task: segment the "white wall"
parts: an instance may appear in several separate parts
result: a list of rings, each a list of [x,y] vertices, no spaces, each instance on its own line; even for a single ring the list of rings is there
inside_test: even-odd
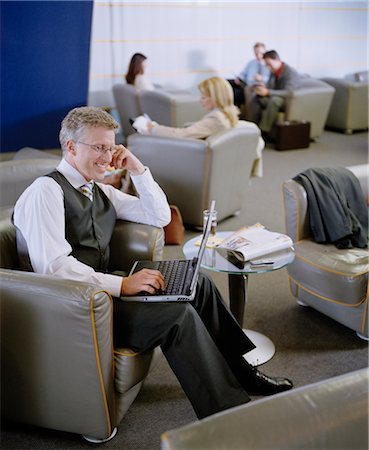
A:
[[[263,2],[241,1],[235,2],[215,1],[113,1],[107,2],[95,0],[93,18],[90,72],[90,103],[102,106],[112,105],[111,86],[122,81],[133,53],[140,52],[148,56],[147,73],[153,82],[168,87],[196,89],[198,82],[214,74],[232,79],[252,56],[252,46],[257,41],[265,42],[267,49],[276,49],[283,59],[299,71],[315,77],[340,76],[367,69],[368,1],[321,2],[301,1],[282,2],[274,1]]]

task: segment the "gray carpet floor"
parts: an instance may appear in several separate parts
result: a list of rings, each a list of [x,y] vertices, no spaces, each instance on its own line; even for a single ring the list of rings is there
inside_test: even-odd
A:
[[[257,274],[249,276],[248,299],[245,314],[244,326],[265,334],[274,342],[276,349],[274,357],[259,368],[269,375],[283,375],[292,379],[296,387],[305,385],[368,366],[368,343],[359,339],[354,332],[317,312],[297,305],[288,288],[286,268],[272,273]],[[279,152],[268,146],[264,151],[264,178],[253,180],[245,194],[244,204],[241,213],[220,223],[219,230],[235,230],[244,225],[249,225],[259,222],[276,231],[285,232],[281,186],[283,181],[310,167],[332,167],[368,163],[368,133],[346,135],[326,130],[321,138],[307,149]],[[148,377],[140,393],[120,425],[115,439],[103,446],[107,449],[143,449],[152,450],[160,448],[160,436],[164,431],[184,425],[197,419],[178,382],[164,359]],[[79,435],[11,423],[2,423],[1,449],[73,449],[90,447]],[[228,297],[226,275],[213,273],[212,277],[227,301]],[[183,257],[180,246],[166,246],[165,253],[166,258]],[[186,241],[199,233],[194,231],[186,231]]]

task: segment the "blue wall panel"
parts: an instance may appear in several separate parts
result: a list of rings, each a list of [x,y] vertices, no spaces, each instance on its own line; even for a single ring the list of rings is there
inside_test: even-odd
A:
[[[1,27],[1,152],[14,151],[25,146],[31,146],[39,148],[59,148],[58,136],[61,120],[71,108],[87,104],[89,68],[89,56],[93,1],[0,1]]]

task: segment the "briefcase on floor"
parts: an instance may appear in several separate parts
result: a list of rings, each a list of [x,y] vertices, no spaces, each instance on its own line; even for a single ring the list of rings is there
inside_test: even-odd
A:
[[[310,144],[310,122],[304,121],[285,121],[276,124],[275,135],[275,150],[286,150],[308,148]]]

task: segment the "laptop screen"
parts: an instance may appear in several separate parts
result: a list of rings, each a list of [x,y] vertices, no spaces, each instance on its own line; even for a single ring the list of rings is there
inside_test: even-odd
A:
[[[215,209],[215,200],[212,200],[209,213],[209,218],[203,231],[202,239],[197,257],[197,261],[195,270],[190,289],[191,293],[192,292],[197,282],[197,277],[201,264],[202,259],[206,248],[206,244],[209,236],[212,223],[212,219],[213,212]]]

